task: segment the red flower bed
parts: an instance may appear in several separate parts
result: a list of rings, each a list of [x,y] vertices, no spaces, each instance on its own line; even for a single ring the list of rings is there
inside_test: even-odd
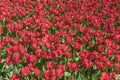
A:
[[[0,80],[115,80],[119,79],[120,67],[120,0],[0,0]]]

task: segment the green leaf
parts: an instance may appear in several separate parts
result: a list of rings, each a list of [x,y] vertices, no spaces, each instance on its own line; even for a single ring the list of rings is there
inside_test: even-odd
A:
[[[32,9],[32,11],[26,16],[24,17],[27,18],[31,17],[34,13],[34,9]]]
[[[48,5],[46,5],[44,9],[47,11],[50,11],[50,6]]]
[[[50,14],[52,15],[47,15],[44,17],[50,20],[52,20],[54,16],[54,14]]]
[[[48,49],[43,45],[41,45],[41,49],[45,51]]]
[[[3,31],[2,36],[3,39],[3,36],[6,36],[8,32],[8,30],[6,26],[6,22],[5,17],[2,22]]]
[[[120,24],[116,19],[114,22],[114,26],[117,27],[120,25]]]
[[[59,30],[56,26],[52,26],[54,27],[49,28],[49,33],[51,34],[55,34],[57,30],[58,31]]]
[[[107,19],[109,17],[106,15],[107,14],[103,15],[103,19]]]
[[[72,74],[68,72],[64,72],[64,74],[66,77],[70,77],[71,75]]]
[[[82,23],[83,26],[88,26],[88,21],[87,20],[83,20]]]
[[[26,43],[25,47],[27,50],[27,52],[34,52],[34,51],[31,47],[29,43]]]

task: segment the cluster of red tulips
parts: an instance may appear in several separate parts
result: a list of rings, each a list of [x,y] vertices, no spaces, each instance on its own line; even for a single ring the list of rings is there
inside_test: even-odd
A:
[[[0,0],[0,80],[119,80],[120,66],[120,0]]]

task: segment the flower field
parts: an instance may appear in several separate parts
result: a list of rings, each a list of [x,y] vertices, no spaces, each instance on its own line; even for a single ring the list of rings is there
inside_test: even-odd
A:
[[[120,80],[120,0],[0,0],[0,80]]]

